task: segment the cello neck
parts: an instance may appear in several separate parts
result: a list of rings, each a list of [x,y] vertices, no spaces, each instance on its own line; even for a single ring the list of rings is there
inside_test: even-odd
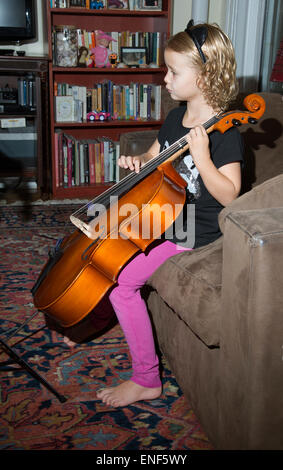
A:
[[[89,214],[94,211],[95,204],[101,204],[108,208],[111,195],[112,196],[120,197],[132,188],[140,181],[146,177],[155,170],[163,163],[166,161],[172,161],[174,160],[189,147],[186,137],[186,135],[175,142],[156,156],[144,164],[140,169],[139,173],[132,172],[125,177],[119,182],[85,205],[72,214],[71,219],[73,223],[76,215],[87,210]],[[208,132],[213,129],[214,124],[219,121],[220,117],[216,115],[203,124],[203,126],[206,130]],[[78,224],[75,223],[78,227],[79,221]]]
[[[139,173],[133,175],[138,177],[141,173],[141,178],[140,179],[146,176],[157,168],[166,161],[173,161],[182,153],[189,147],[186,136],[184,136],[178,140],[171,145],[160,153],[157,156],[150,160],[142,166]],[[204,123],[203,126],[208,134],[215,124],[219,121],[220,117],[216,115]]]

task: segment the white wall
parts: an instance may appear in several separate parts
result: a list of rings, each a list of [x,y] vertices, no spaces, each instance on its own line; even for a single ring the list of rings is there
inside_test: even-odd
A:
[[[45,5],[48,0],[36,0],[37,8],[37,19],[38,31],[37,35],[38,37],[36,42],[27,44],[20,47],[26,51],[26,55],[37,55],[39,56],[48,55],[47,29],[46,18],[46,5]]]
[[[172,33],[175,34],[180,31],[183,31],[187,25],[188,21],[191,19],[192,9],[192,0],[174,0],[173,9],[172,29]],[[226,6],[226,0],[209,0],[209,6],[208,23],[217,23],[223,30],[225,26]]]
[[[172,34],[176,34],[177,32],[182,31],[186,28],[187,24],[191,17],[192,5],[192,0],[173,0],[173,7],[172,30]]]
[[[220,28],[224,30],[225,28],[226,8],[226,0],[210,0],[209,5],[209,17],[208,19],[209,23],[217,23],[220,27]]]

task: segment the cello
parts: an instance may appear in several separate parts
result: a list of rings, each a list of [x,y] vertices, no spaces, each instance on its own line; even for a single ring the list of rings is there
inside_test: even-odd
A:
[[[115,283],[119,273],[125,264],[140,251],[144,251],[170,227],[182,211],[186,198],[186,181],[173,169],[172,162],[189,147],[186,136],[184,136],[141,167],[139,174],[132,172],[115,185],[70,216],[71,222],[77,227],[75,231],[58,242],[41,272],[32,290],[35,308],[54,319],[65,328],[75,325],[88,315],[103,298]],[[215,116],[203,124],[207,133],[217,130],[223,133],[232,127],[244,124],[255,124],[265,111],[265,101],[260,95],[250,94],[244,100],[244,105],[247,111],[230,112]],[[87,221],[77,217],[86,211]],[[155,217],[160,222],[156,225],[152,223]]]

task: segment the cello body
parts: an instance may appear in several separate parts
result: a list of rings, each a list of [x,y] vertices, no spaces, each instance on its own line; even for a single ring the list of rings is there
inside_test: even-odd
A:
[[[107,228],[105,235],[93,243],[87,236],[78,229],[68,237],[64,239],[60,247],[60,257],[49,272],[45,273],[45,266],[42,272],[42,279],[34,290],[34,304],[37,309],[53,318],[63,327],[73,326],[89,314],[107,292],[114,284],[121,269],[137,252],[143,251],[168,228],[181,212],[186,198],[186,182],[178,175],[170,164],[165,164],[119,199],[116,209],[110,208],[102,215],[103,220],[98,218],[97,224]],[[160,219],[160,210],[161,206],[166,210],[162,212],[161,223],[158,228],[159,233],[152,233],[153,228],[151,224],[152,218]],[[125,214],[125,208],[132,207],[133,200],[137,209],[133,215]],[[174,202],[174,206],[168,206],[168,201]],[[142,237],[142,232],[147,233],[147,238]],[[173,213],[170,207],[174,207]]]

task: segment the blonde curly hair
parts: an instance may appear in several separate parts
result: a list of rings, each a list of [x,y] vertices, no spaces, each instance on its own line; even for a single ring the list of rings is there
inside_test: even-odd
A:
[[[187,32],[180,32],[170,38],[167,43],[166,47],[176,52],[187,54],[191,64],[199,69],[199,76],[197,84],[202,91],[206,102],[215,110],[225,111],[231,102],[236,98],[238,91],[238,84],[236,78],[236,63],[234,49],[230,40],[216,24],[207,24],[203,23],[192,27],[192,30],[201,26],[207,28],[207,37],[201,48],[207,61],[203,62],[197,49],[193,41]]]

